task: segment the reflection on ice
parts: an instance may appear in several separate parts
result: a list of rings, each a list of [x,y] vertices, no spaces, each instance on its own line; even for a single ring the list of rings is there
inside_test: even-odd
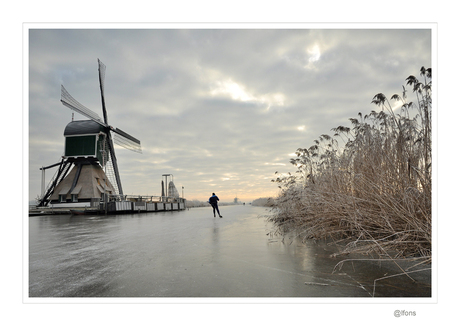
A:
[[[329,258],[335,248],[322,244],[303,244],[297,241],[285,241],[267,236],[271,228],[260,215],[265,213],[265,208],[246,206],[222,206],[223,219],[213,218],[210,208],[196,208],[184,211],[107,216],[42,216],[29,218],[29,297],[255,297],[371,297],[373,281],[389,272],[376,265],[344,264],[343,269],[333,273],[334,266],[339,262],[340,258]],[[379,284],[376,290],[376,296],[431,296],[429,280],[407,286],[407,279],[392,280],[392,285]]]

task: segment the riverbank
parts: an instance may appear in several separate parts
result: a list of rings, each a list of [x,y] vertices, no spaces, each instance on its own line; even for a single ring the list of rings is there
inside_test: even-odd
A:
[[[304,239],[323,239],[330,237],[347,243],[342,253],[355,253],[372,254],[384,259],[391,258],[395,259],[417,257],[430,261],[432,252],[432,127],[431,68],[420,67],[420,80],[413,75],[406,78],[406,85],[417,96],[412,103],[408,98],[409,93],[395,94],[389,99],[382,93],[375,94],[371,102],[380,109],[366,114],[358,113],[358,118],[350,118],[350,127],[341,125],[331,129],[334,135],[321,134],[309,148],[298,148],[290,162],[297,168],[296,174],[278,174],[275,180],[279,185],[280,193],[274,202],[275,212],[270,219],[282,234],[293,230]],[[393,101],[402,105],[400,109],[395,107]]]

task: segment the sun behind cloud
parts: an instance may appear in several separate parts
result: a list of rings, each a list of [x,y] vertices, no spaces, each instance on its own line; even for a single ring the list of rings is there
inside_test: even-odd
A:
[[[252,102],[267,106],[267,109],[274,105],[279,106],[284,106],[286,99],[284,94],[278,92],[259,95],[256,95],[249,92],[246,89],[243,85],[237,83],[230,79],[219,81],[214,83],[213,87],[211,88],[210,93],[213,96],[227,96],[236,101],[247,102]]]

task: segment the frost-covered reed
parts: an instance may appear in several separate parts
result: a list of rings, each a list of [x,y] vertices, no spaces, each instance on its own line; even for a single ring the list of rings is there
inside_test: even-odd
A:
[[[301,239],[331,239],[348,244],[342,248],[344,253],[357,252],[387,256],[394,258],[425,257],[429,260],[431,256],[432,227],[431,202],[432,189],[431,110],[431,69],[421,68],[419,79],[413,76],[406,78],[406,86],[412,88],[414,100],[408,103],[408,91],[403,87],[402,95],[393,95],[389,100],[382,94],[377,94],[372,101],[380,110],[350,119],[351,127],[340,126],[332,129],[334,136],[321,135],[310,148],[299,148],[296,152],[297,158],[290,160],[297,168],[297,174],[277,175],[275,182],[279,182],[280,192],[273,207],[273,214],[269,218],[277,227],[277,231],[283,234],[294,230]]]

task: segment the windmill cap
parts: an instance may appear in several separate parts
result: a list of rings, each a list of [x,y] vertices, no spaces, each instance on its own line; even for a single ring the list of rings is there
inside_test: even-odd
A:
[[[97,134],[102,131],[103,132],[105,132],[104,127],[98,123],[94,121],[90,120],[76,120],[78,121],[73,121],[68,124],[67,125],[64,131],[64,136],[74,135],[87,134]]]

